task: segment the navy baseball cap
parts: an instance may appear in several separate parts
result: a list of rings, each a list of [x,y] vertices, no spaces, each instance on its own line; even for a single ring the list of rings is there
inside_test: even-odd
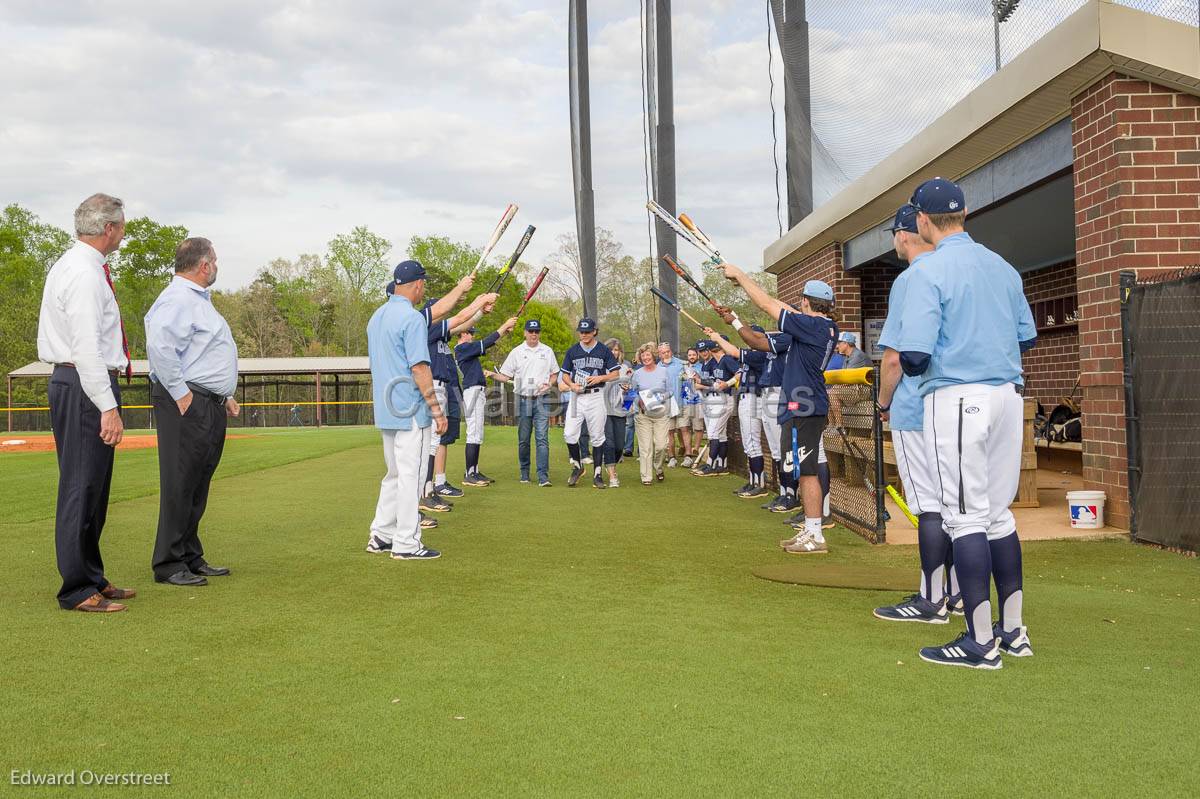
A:
[[[420,262],[413,260],[406,260],[399,263],[394,270],[394,281],[396,285],[402,285],[426,278],[427,274],[425,269]]]
[[[921,184],[916,190],[909,203],[918,211],[928,214],[942,214],[962,212],[966,209],[965,197],[960,187],[953,182],[940,177],[936,177]]]
[[[584,316],[579,322],[577,326],[577,332],[596,332],[597,328],[595,320]]]
[[[394,294],[394,290],[396,286],[395,280],[388,282],[385,288],[385,295],[390,297]]]
[[[817,280],[810,280],[805,283],[803,291],[803,295],[811,298],[830,302],[834,302],[834,294],[832,289],[827,283]]]
[[[525,331],[532,332],[536,332],[540,333],[541,327],[540,320],[534,319],[528,319],[524,326]]]
[[[917,210],[911,204],[907,203],[897,211],[892,225],[886,229],[890,232],[902,231],[912,233],[918,233],[917,220]]]

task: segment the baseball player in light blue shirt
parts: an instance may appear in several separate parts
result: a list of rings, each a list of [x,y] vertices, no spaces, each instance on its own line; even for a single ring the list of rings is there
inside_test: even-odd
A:
[[[903,319],[908,283],[935,248],[918,233],[916,209],[906,203],[897,213],[891,228],[896,255],[910,265],[894,281],[889,294],[888,314],[878,343],[885,351],[881,366],[882,375],[879,398],[881,416],[889,422],[898,471],[903,484],[906,503],[918,522],[918,543],[921,571],[919,592],[896,605],[876,608],[873,615],[885,620],[947,624],[951,612],[962,612],[953,567],[951,542],[943,527],[936,471],[926,453],[923,434],[923,401],[918,392],[918,378],[903,376],[897,345],[903,337]]]
[[[440,557],[438,551],[425,548],[421,538],[418,503],[426,478],[427,458],[433,433],[441,434],[447,429],[447,419],[435,393],[430,366],[428,323],[425,316],[413,306],[424,300],[426,271],[418,261],[402,261],[395,269],[393,291],[387,302],[376,311],[367,325],[368,345],[376,426],[381,430],[387,473],[383,479],[367,549],[371,553],[390,552],[393,559],[424,560]]]
[[[973,241],[963,229],[967,204],[959,186],[938,177],[920,185],[911,199],[921,236],[935,247],[907,281],[899,340],[895,344],[904,374],[918,379],[918,391],[924,402],[923,434],[927,453],[937,473],[944,526],[953,540],[954,560],[963,598],[968,632],[946,645],[921,649],[921,659],[939,664],[998,670],[1002,666],[1001,655],[1032,656],[1027,630],[1022,624],[1022,579],[1021,550],[1010,505],[1017,493],[1021,461],[1023,417],[1021,353],[1034,345],[1037,335],[1019,274],[1005,260]],[[990,594],[990,580],[996,583],[1000,621],[993,626]]]

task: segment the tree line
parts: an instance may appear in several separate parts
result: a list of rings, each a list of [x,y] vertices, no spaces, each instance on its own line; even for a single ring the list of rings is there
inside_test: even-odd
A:
[[[250,285],[234,289],[214,286],[213,303],[228,321],[242,357],[366,355],[366,320],[385,299],[384,288],[398,259],[392,242],[361,225],[331,238],[324,252],[277,258],[260,267]],[[5,374],[37,359],[36,337],[42,290],[48,270],[74,240],[68,232],[45,222],[15,203],[0,212],[0,368]],[[145,358],[145,334],[141,320],[172,276],[175,247],[190,234],[185,226],[164,224],[143,216],[127,221],[125,240],[109,262],[133,358]],[[657,272],[651,259],[628,255],[606,229],[597,232],[599,320],[602,338],[620,338],[629,357],[642,342],[658,340],[660,303],[649,291]],[[582,271],[574,235],[563,235],[544,264],[551,270],[536,299],[530,302],[521,319],[538,318],[542,323],[542,340],[561,355],[574,339],[573,326],[582,312]],[[440,235],[414,236],[407,244],[406,256],[421,261],[429,273],[427,296],[442,296],[476,265],[481,249]],[[515,313],[540,267],[521,262],[514,266],[494,312],[480,323],[485,334]],[[712,270],[705,270],[702,284],[712,297],[735,308],[747,323],[759,314]],[[703,300],[681,283],[677,300],[695,316],[716,326],[718,320]],[[470,297],[486,291],[507,259],[501,255],[481,269]],[[45,386],[19,381],[13,401],[27,403],[44,400]],[[490,351],[486,364],[493,369],[521,339],[520,328]],[[680,337],[685,346],[702,335],[688,320],[680,320]]]

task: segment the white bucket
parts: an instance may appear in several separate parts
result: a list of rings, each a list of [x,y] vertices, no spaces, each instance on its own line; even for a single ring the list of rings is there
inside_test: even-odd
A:
[[[1071,491],[1066,494],[1069,509],[1071,526],[1075,528],[1088,529],[1100,528],[1104,526],[1104,510],[1106,495],[1104,491]]]

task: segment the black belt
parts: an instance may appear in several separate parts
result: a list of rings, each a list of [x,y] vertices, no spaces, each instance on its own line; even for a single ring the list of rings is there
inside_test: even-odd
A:
[[[73,369],[78,369],[74,363],[66,362],[59,363],[53,365],[56,367],[63,367]],[[120,376],[120,370],[116,369],[107,369],[108,375],[114,379]]]
[[[602,387],[595,387],[591,388],[587,388],[577,393],[582,394],[589,394],[598,392],[602,391]]]
[[[186,384],[193,394],[201,396],[209,399],[215,403],[220,404],[224,404],[226,400],[225,397],[193,383],[187,382]]]

